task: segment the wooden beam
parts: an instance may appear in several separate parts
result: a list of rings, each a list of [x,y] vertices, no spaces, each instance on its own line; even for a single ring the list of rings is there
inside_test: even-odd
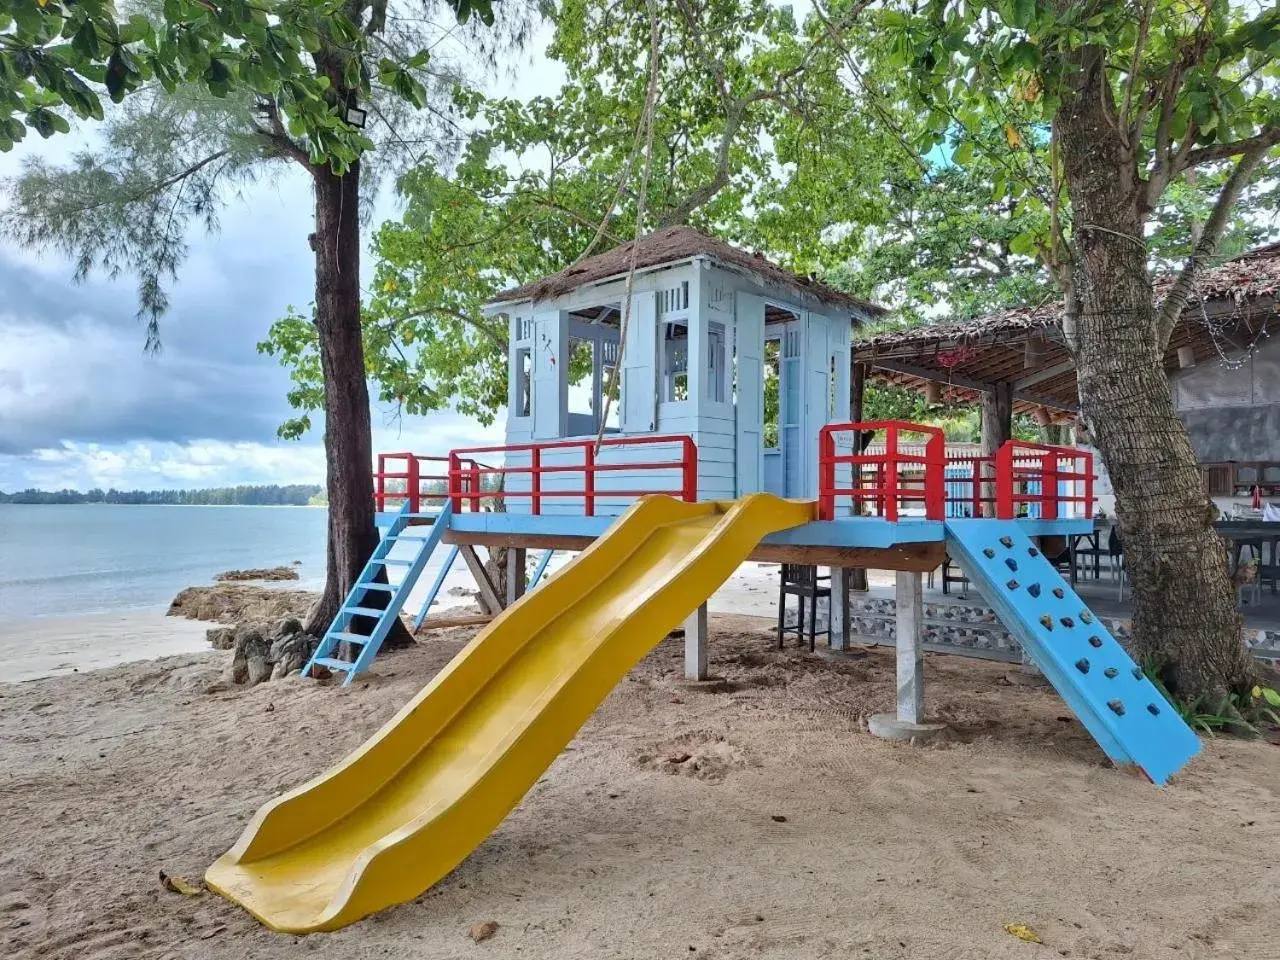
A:
[[[1076,370],[1076,364],[1074,359],[1069,358],[1056,364],[1014,381],[1012,387],[1015,392],[1051,379],[1069,371]]]
[[[483,609],[488,613],[495,616],[503,611],[504,606],[493,583],[490,579],[482,561],[476,553],[474,547],[469,544],[461,546],[460,553],[463,557],[478,587],[480,603]]]
[[[509,606],[519,600],[525,592],[527,580],[527,548],[522,547],[508,549],[506,555],[507,592],[506,603]]]
[[[886,548],[870,548],[760,544],[748,559],[755,561],[890,570],[903,570],[925,572],[938,568],[947,552],[943,540],[900,544]]]
[[[869,569],[929,571],[937,568],[945,555],[945,545],[941,540],[900,544],[886,548],[873,548],[809,545],[759,544],[748,558],[752,561],[864,568]],[[467,550],[474,546],[547,549],[579,551],[588,547],[594,538],[581,536],[492,534],[452,531],[446,533],[444,542],[461,544],[464,560]]]
[[[941,370],[935,370],[897,361],[887,360],[876,360],[871,362],[871,368],[899,373],[925,380],[958,387],[983,393],[990,393],[1000,384],[981,380]],[[1011,399],[1070,412],[1078,412],[1078,404],[1028,393],[1014,389]],[[1009,382],[1005,381],[1004,386],[1010,386]]]

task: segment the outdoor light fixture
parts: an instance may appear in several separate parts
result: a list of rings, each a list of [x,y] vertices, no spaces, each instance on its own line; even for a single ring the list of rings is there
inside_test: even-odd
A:
[[[351,125],[357,128],[363,129],[365,125],[367,115],[367,111],[358,107],[347,107],[346,116],[346,121]]]
[[[1196,366],[1196,360],[1193,347],[1189,345],[1185,345],[1178,348],[1177,353],[1178,364],[1180,369],[1188,369]]]

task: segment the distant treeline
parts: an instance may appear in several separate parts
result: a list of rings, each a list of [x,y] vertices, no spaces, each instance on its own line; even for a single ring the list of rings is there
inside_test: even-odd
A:
[[[323,503],[323,487],[313,484],[294,484],[290,485],[254,485],[188,490],[175,490],[131,491],[93,489],[88,491],[65,490],[53,491],[29,489],[13,493],[0,492],[0,503],[35,504],[224,505],[307,505],[317,501]]]

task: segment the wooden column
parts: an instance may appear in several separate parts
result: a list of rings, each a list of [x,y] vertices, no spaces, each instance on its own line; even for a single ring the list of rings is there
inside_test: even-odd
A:
[[[517,601],[525,592],[527,581],[527,549],[522,547],[509,547],[506,553],[506,605],[509,606]]]
[[[982,456],[993,456],[1012,436],[1012,385],[1007,382],[994,384],[994,389],[983,393],[980,426],[981,431],[980,438]],[[994,482],[983,483],[983,516],[994,516]],[[987,467],[983,474],[994,481],[994,467]]]
[[[923,722],[924,708],[924,661],[922,643],[923,609],[922,598],[922,576],[919,572],[897,571],[895,586],[896,620],[897,704],[896,719],[901,722],[919,724]]]
[[[703,602],[684,622],[685,640],[685,679],[697,681],[707,680],[709,676],[708,623],[708,611],[707,604]]]

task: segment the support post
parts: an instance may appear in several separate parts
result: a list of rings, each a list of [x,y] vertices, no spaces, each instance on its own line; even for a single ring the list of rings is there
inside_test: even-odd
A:
[[[527,553],[526,548],[520,547],[507,548],[506,557],[507,570],[506,597],[506,605],[509,606],[517,601],[525,593],[527,578]]]
[[[460,546],[460,552],[477,585],[480,604],[483,610],[490,615],[495,616],[502,612],[503,605],[485,569],[484,563],[480,560],[473,546],[464,544]]]
[[[708,609],[705,601],[687,618],[684,624],[685,652],[685,676],[686,680],[701,681],[709,679],[708,632]]]
[[[849,593],[855,574],[864,572],[853,568],[831,567],[830,572],[831,593],[830,598],[830,646],[831,650],[846,651],[850,648],[852,631],[850,598]]]
[[[913,724],[922,724],[924,709],[924,662],[922,644],[923,604],[922,599],[922,577],[919,572],[897,571],[895,581],[897,681],[897,720]]]
[[[862,422],[864,415],[865,386],[870,368],[868,363],[860,363],[855,360],[852,366],[850,382],[850,422]],[[853,591],[866,592],[869,588],[866,568],[850,568],[849,586]],[[854,436],[852,441],[854,445],[854,453],[861,453],[864,447],[859,436]],[[860,467],[853,465],[851,470],[855,478]],[[861,513],[861,503],[855,503],[855,511]]]
[[[895,587],[896,613],[896,659],[897,701],[895,714],[882,714],[871,717],[868,722],[869,732],[884,739],[922,741],[942,730],[944,725],[924,723],[924,663],[922,643],[923,620],[922,576],[919,572],[897,571]]]
[[[980,438],[981,452],[984,457],[992,457],[1012,436],[1012,386],[1009,382],[996,383],[993,389],[983,394],[980,421]],[[994,500],[994,463],[984,464],[984,475],[988,480],[982,484],[982,516],[992,517],[996,516]]]

